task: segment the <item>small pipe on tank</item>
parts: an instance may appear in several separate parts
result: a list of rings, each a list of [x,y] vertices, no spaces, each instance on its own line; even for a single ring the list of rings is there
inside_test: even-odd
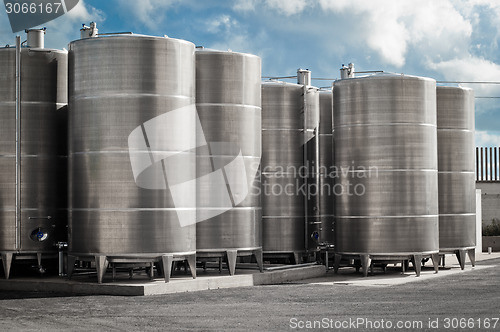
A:
[[[355,70],[354,65],[353,63],[349,63],[347,67],[343,64],[342,63],[342,68],[340,69],[341,79],[354,78],[355,76]]]
[[[15,220],[15,235],[16,233],[15,244],[16,250],[20,250],[20,244],[21,240],[20,235],[21,209],[21,136],[21,37],[16,35],[16,104],[15,102],[16,116],[16,172],[15,186],[16,192],[16,204],[15,211],[16,215]]]
[[[38,48],[43,49],[44,47],[44,36],[46,32],[46,27],[39,29],[26,29],[25,31],[27,35],[26,46],[30,48]]]
[[[83,39],[88,38],[92,38],[97,37],[98,33],[97,25],[95,22],[91,22],[90,25],[90,27],[85,25],[86,24],[82,24],[82,29],[80,29],[80,38]]]
[[[310,86],[311,84],[311,71],[310,71],[307,69],[304,70],[299,68],[297,71],[297,82],[298,84],[306,86]]]

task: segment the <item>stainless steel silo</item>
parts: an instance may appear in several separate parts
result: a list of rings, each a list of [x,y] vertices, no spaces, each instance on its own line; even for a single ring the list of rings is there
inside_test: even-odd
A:
[[[319,219],[316,224],[318,233],[317,242],[320,246],[332,246],[334,243],[334,234],[333,230],[334,224],[334,184],[333,159],[333,95],[332,90],[321,90],[319,96],[320,108],[319,131],[318,135],[319,141],[319,165],[318,169],[319,179],[318,195],[319,201]],[[316,238],[315,233],[312,238]]]
[[[260,174],[259,170],[261,155],[261,59],[255,55],[202,49],[197,49],[196,54],[196,105],[204,136],[208,144],[207,149],[199,149],[197,159],[197,200],[198,204],[197,243],[197,259],[226,258],[231,276],[235,273],[237,256],[254,256],[262,271],[262,211],[260,197]]]
[[[421,257],[432,256],[437,270],[438,239],[438,188],[436,110],[436,87],[434,79],[392,74],[378,74],[372,76],[339,80],[334,83],[334,118],[335,166],[338,172],[335,183],[335,261],[337,269],[342,256],[359,258],[366,276],[370,260],[414,260],[416,275],[420,275]]]
[[[317,195],[309,191],[313,184],[317,186],[315,174],[318,163],[318,143],[316,139],[319,116],[319,94],[318,89],[309,85],[310,79],[300,80],[303,71],[299,71],[299,82],[304,84],[295,84],[273,81],[262,83],[262,144],[263,148],[261,168],[262,172],[263,245],[264,256],[276,257],[293,255],[295,263],[300,263],[304,254],[309,249],[311,240],[311,231],[309,221],[314,222],[319,212],[317,208]]]
[[[66,240],[67,211],[66,198],[66,173],[67,69],[67,51],[43,48],[43,36],[45,29],[40,30],[28,30],[28,47],[21,47],[19,36],[16,47],[0,48],[0,128],[0,251],[6,278],[9,278],[11,264],[13,259],[37,259],[40,271],[42,258],[57,257],[56,243]],[[38,43],[31,42],[29,36],[34,33],[39,34]]]
[[[467,251],[473,266],[475,262],[475,238],[476,234],[475,217],[475,183],[474,160],[474,93],[472,89],[456,87],[448,87],[438,86],[437,91],[437,121],[438,155],[439,193],[439,245],[441,254],[452,253],[456,254],[462,269],[464,268]]]
[[[195,149],[206,143],[196,137],[199,123],[195,107],[195,68],[194,45],[186,41],[168,38],[136,35],[113,35],[105,37],[93,37],[74,41],[69,44],[69,109],[70,127],[69,168],[70,176],[69,265],[71,270],[74,260],[95,261],[99,283],[103,278],[108,264],[130,263],[153,264],[158,261],[163,264],[165,281],[169,280],[172,261],[187,260],[195,278],[196,225],[196,182]]]

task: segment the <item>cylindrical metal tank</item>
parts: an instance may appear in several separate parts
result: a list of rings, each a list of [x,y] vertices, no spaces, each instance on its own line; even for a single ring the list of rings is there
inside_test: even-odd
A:
[[[319,114],[319,94],[317,88],[302,85],[273,81],[262,83],[262,144],[263,148],[261,165],[262,173],[263,242],[263,250],[265,255],[285,255],[293,254],[295,262],[300,263],[302,254],[307,250],[310,240],[307,217],[311,216],[311,206],[316,205],[314,200],[318,197],[312,197],[313,202],[308,202],[309,192],[308,184],[312,181],[310,176],[313,168],[311,159],[316,159],[317,146],[315,139]]]
[[[319,178],[319,188],[318,192],[319,204],[319,226],[317,242],[321,245],[334,245],[334,234],[333,230],[334,224],[334,202],[335,198],[333,189],[334,187],[334,175],[333,168],[334,164],[333,151],[333,95],[332,90],[321,90],[319,95],[320,107],[319,132],[319,166],[318,170]]]
[[[10,265],[13,257],[31,255],[41,264],[40,259],[48,254],[57,254],[56,242],[66,241],[67,210],[66,197],[66,168],[67,74],[67,52],[62,50],[18,47],[21,53],[16,53],[16,47],[0,48],[0,129],[0,250],[7,278],[9,277]],[[17,143],[16,130],[19,134]]]
[[[334,83],[334,120],[335,164],[338,174],[335,183],[335,252],[341,255],[356,255],[360,257],[366,275],[370,259],[381,257],[395,257],[412,259],[418,264],[415,268],[418,276],[420,269],[420,258],[424,255],[436,255],[439,249],[438,236],[438,184],[437,161],[436,98],[436,85],[434,80],[426,78],[393,74],[378,74],[372,76],[340,80]]]
[[[476,230],[475,223],[475,183],[474,160],[474,93],[472,89],[457,87],[450,87],[438,86],[437,91],[437,120],[438,154],[439,194],[439,241],[440,253],[456,253],[463,270],[465,259],[465,253],[468,252],[474,265],[474,254]]]
[[[114,35],[116,36],[88,38],[69,43],[69,111],[70,125],[69,170],[70,174],[69,267],[74,260],[96,260],[98,282],[102,282],[107,263],[132,261],[163,262],[166,282],[168,280],[172,260],[188,260],[195,277],[196,223],[196,183],[195,148],[204,144],[195,138],[199,124],[195,107],[195,68],[194,45],[186,41],[168,38],[136,35]]]
[[[196,105],[203,133],[208,145],[206,149],[199,149],[197,159],[197,200],[198,204],[197,243],[197,258],[216,257],[225,257],[228,261],[230,274],[234,274],[237,256],[255,255],[258,263],[262,269],[262,213],[260,197],[260,174],[259,170],[261,155],[261,59],[255,55],[202,49],[197,49],[196,54]]]

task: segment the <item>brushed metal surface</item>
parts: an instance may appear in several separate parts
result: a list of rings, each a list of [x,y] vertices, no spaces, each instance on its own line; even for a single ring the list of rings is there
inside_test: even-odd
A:
[[[317,181],[318,177],[311,177],[318,164],[318,152],[319,140],[317,136],[319,117],[319,92],[317,88],[295,84],[274,81],[262,83],[262,144],[263,148],[261,168],[262,174],[263,252],[281,253],[304,252],[311,243],[306,244],[306,216],[315,221],[319,214],[317,196],[308,200],[308,184]],[[307,236],[309,239],[309,230],[313,231],[313,227],[309,227]],[[307,162],[305,158],[305,153],[307,148]]]
[[[259,188],[261,183],[259,169],[262,151],[261,130],[261,59],[255,55],[211,50],[197,50],[195,54],[196,60],[196,105],[206,142],[219,142],[232,143],[241,153],[244,160],[247,184],[249,191],[243,201],[227,211],[207,220],[197,223],[197,249],[206,252],[212,250],[262,248],[262,211]],[[212,150],[209,159],[199,155],[197,159],[197,177],[216,171],[212,162],[213,158],[219,158],[225,165],[234,159],[234,155],[224,155],[229,151],[222,151],[218,154]],[[210,203],[210,197],[202,196],[199,191],[197,198],[200,213],[217,208]],[[210,192],[214,192],[215,188],[210,188]]]
[[[390,74],[380,74],[372,76],[336,81],[333,88],[334,109],[334,163],[338,172],[334,182],[338,194],[335,201],[335,231],[336,249],[337,253],[392,255],[422,253],[434,253],[438,251],[438,189],[436,111],[436,94],[435,81],[427,78]]]
[[[174,39],[133,35],[92,38],[70,42],[69,49],[69,98],[70,138],[69,159],[70,187],[69,254],[79,254],[122,255],[180,253],[196,251],[196,225],[181,227],[175,204],[168,186],[166,190],[142,188],[135,183],[129,153],[128,138],[132,131],[146,122],[166,113],[195,103],[195,68],[194,45],[188,42]],[[193,158],[192,164],[183,164],[178,173],[182,180],[195,179],[195,167]],[[164,132],[172,132],[176,127],[187,124],[171,122],[165,125]],[[162,173],[157,181],[167,181]],[[162,140],[161,133],[157,137],[147,139]],[[182,151],[160,151],[164,153],[178,153]],[[191,199],[196,199],[194,191]],[[192,135],[196,132],[193,126]]]
[[[320,91],[319,99],[320,105],[319,134],[319,188],[321,188],[319,195],[319,219],[320,223],[319,238],[319,243],[334,244],[334,207],[335,195],[333,189],[335,183],[334,179],[331,175],[331,170],[334,165],[333,154],[333,93],[331,89],[327,91]]]
[[[56,252],[55,242],[66,240],[67,211],[66,171],[67,123],[67,52],[58,50],[23,48],[21,52],[21,201],[20,239],[19,248],[15,247],[16,203],[16,116],[15,105],[16,97],[15,48],[1,48],[0,53],[0,125],[0,251],[37,252]],[[37,241],[31,234],[39,229],[49,235],[44,241]]]
[[[474,93],[472,89],[456,87],[437,87],[437,115],[438,149],[439,199],[439,241],[441,250],[453,250],[475,246],[475,206],[474,131]]]

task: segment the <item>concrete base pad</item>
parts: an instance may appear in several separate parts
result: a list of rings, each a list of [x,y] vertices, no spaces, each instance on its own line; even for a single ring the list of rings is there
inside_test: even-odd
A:
[[[195,280],[189,275],[175,276],[171,277],[170,282],[166,283],[162,277],[150,281],[138,276],[136,280],[120,279],[113,282],[105,279],[102,284],[98,284],[95,279],[95,275],[89,277],[75,276],[70,280],[58,277],[38,278],[17,278],[6,280],[0,280],[0,290],[40,292],[52,292],[60,294],[85,295],[108,295],[131,296],[157,295],[184,292],[188,292],[224,288],[232,288],[286,283],[306,279],[324,276],[326,272],[325,266],[321,265],[297,267],[282,270],[261,272],[254,270],[238,270],[237,274],[232,276],[222,275],[217,271],[198,271],[198,276]]]

